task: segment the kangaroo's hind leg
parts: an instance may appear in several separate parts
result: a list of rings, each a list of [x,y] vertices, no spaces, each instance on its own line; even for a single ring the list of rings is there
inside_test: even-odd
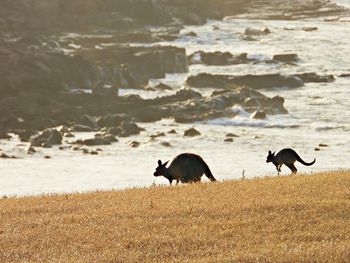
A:
[[[275,167],[276,165],[276,169],[278,173],[278,176],[281,171],[281,166],[283,165],[276,164]]]
[[[292,171],[292,174],[296,174],[297,173],[297,169],[293,163],[289,164],[286,164],[288,168]]]

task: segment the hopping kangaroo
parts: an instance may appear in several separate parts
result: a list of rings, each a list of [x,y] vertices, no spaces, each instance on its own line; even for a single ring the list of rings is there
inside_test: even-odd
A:
[[[292,172],[292,174],[296,174],[297,173],[297,169],[294,164],[296,160],[297,161],[303,164],[303,165],[310,166],[314,164],[316,160],[315,158],[312,162],[308,163],[302,160],[300,156],[292,149],[286,148],[288,149],[284,149],[280,150],[275,156],[275,152],[273,153],[272,154],[270,150],[268,153],[267,159],[266,161],[267,163],[271,162],[275,165],[279,175],[279,172],[281,172],[281,167],[283,164],[287,166]]]
[[[154,176],[163,176],[169,180],[170,186],[175,179],[177,185],[180,180],[183,183],[197,182],[201,180],[202,175],[204,174],[212,181],[216,181],[210,170],[208,166],[205,162],[199,155],[188,153],[184,153],[175,157],[167,169],[166,166],[168,161],[162,164],[161,160],[158,160],[158,166],[154,172]]]

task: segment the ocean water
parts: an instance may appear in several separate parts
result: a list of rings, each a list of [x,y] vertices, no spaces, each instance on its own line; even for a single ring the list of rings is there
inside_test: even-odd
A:
[[[132,90],[122,90],[121,94],[139,94],[146,98],[168,95],[183,87],[188,75],[204,72],[236,75],[274,73],[288,74],[310,72],[335,75],[336,81],[329,83],[311,83],[296,89],[280,88],[272,90],[261,90],[265,95],[272,96],[278,95],[285,98],[285,105],[290,113],[283,115],[268,116],[266,120],[251,120],[248,114],[238,106],[232,108],[239,113],[237,117],[230,119],[217,119],[202,123],[179,125],[168,119],[156,123],[138,124],[146,129],[141,135],[128,138],[121,138],[119,142],[109,146],[99,147],[85,147],[91,149],[102,148],[100,154],[96,156],[87,155],[67,149],[62,151],[55,147],[48,149],[40,149],[35,155],[27,155],[25,151],[27,144],[20,143],[17,138],[10,141],[0,140],[0,148],[8,154],[20,157],[19,159],[0,159],[0,196],[16,196],[71,192],[81,192],[108,189],[120,189],[132,187],[145,187],[155,184],[168,184],[166,178],[152,176],[158,160],[166,161],[183,152],[193,152],[201,155],[207,162],[217,180],[240,179],[243,174],[247,178],[277,174],[273,165],[265,162],[268,150],[276,151],[288,147],[294,148],[307,163],[316,158],[316,164],[310,167],[296,163],[299,173],[308,173],[338,169],[350,169],[350,78],[339,78],[340,73],[350,73],[350,24],[348,17],[332,22],[325,22],[323,18],[299,21],[248,20],[228,18],[223,21],[208,21],[207,25],[186,27],[182,33],[195,32],[197,37],[184,36],[172,42],[156,43],[163,45],[172,45],[186,48],[187,55],[199,50],[210,51],[228,51],[234,54],[247,52],[249,57],[262,60],[271,59],[274,54],[285,53],[297,53],[300,59],[296,66],[277,64],[247,64],[228,66],[191,65],[189,74],[171,74],[161,80],[152,80],[151,83],[163,82],[172,86],[175,91],[159,92],[151,92]],[[258,41],[243,41],[241,35],[247,27],[259,29],[266,27],[271,30],[271,34],[257,37]],[[183,132],[192,126],[201,132],[202,136],[191,138],[183,138]],[[150,141],[150,136],[159,132],[166,132],[174,128],[178,134],[170,134]],[[239,136],[232,143],[224,142],[226,133],[233,133]],[[130,148],[129,142],[134,140],[140,142],[140,148]],[[77,137],[93,137],[92,133],[76,133]],[[302,30],[303,27],[317,27],[318,30],[307,32]],[[282,166],[282,175],[290,175],[289,169]],[[350,1],[337,1],[342,5],[350,7]],[[162,142],[170,143],[171,147],[162,146]],[[205,89],[203,95],[210,94],[211,90]],[[326,143],[329,147],[318,147]],[[47,154],[52,159],[44,159]],[[317,146],[321,151],[314,151]]]

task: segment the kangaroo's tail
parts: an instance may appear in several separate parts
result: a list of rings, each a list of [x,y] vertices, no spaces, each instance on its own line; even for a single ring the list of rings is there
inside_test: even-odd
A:
[[[211,180],[209,181],[216,181],[216,180],[211,171],[209,167],[205,162],[203,159],[202,161],[204,168],[204,172],[206,176]]]
[[[316,161],[316,160],[315,158],[312,162],[308,163],[302,160],[301,158],[297,153],[296,156],[296,160],[306,166],[310,166],[314,164]]]

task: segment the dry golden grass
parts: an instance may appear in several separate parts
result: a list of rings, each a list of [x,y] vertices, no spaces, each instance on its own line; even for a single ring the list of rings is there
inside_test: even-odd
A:
[[[0,262],[350,262],[350,171],[341,171],[311,175],[269,178],[167,187],[158,187],[120,191],[37,197],[0,199]]]

